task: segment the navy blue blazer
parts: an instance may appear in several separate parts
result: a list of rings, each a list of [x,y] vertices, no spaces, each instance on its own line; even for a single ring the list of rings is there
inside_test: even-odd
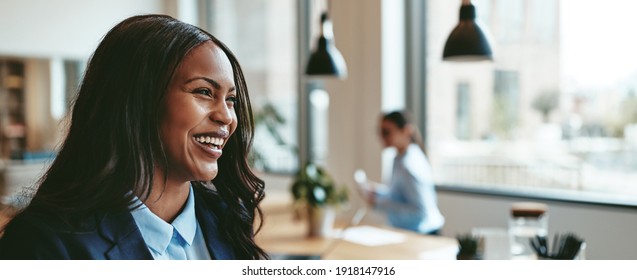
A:
[[[12,220],[5,229],[4,235],[0,239],[0,259],[11,260],[42,259],[102,259],[135,260],[153,259],[151,254],[130,212],[100,214],[96,214],[82,222],[81,230],[72,229],[61,220],[51,215],[24,212]],[[214,195],[210,191],[193,188],[195,197],[195,208],[196,216],[202,230],[210,256],[214,259],[235,259],[235,255],[232,247],[228,241],[224,238],[219,229],[220,201],[214,199]]]

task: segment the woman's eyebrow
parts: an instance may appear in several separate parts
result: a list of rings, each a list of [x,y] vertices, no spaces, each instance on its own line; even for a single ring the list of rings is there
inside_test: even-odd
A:
[[[196,77],[186,80],[186,83],[189,83],[199,79],[203,80],[207,82],[213,87],[218,90],[221,89],[221,85],[216,81],[213,79],[205,77]],[[235,87],[234,86],[229,88],[228,92],[231,92],[235,91]]]

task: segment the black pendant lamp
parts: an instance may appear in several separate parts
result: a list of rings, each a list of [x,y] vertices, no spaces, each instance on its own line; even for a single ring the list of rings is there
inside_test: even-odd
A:
[[[443,55],[443,60],[450,61],[474,61],[493,60],[493,56],[491,48],[487,39],[483,32],[477,24],[475,20],[476,16],[476,11],[470,0],[463,0],[460,10],[460,19],[458,24],[451,33],[448,38],[445,45]]]
[[[311,55],[305,73],[311,76],[334,76],[342,79],[347,76],[347,68],[344,58],[335,46],[334,42],[332,24],[328,16],[327,12],[323,12],[321,16],[321,33],[317,43],[315,51]]]

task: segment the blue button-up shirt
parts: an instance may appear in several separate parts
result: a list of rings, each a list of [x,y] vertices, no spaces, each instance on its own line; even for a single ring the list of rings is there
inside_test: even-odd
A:
[[[194,194],[191,186],[188,198],[185,206],[181,213],[176,217],[172,223],[168,223],[153,213],[144,205],[139,208],[132,211],[131,213],[154,259],[159,260],[207,260],[211,259],[210,255],[207,249],[204,237],[196,218]]]
[[[388,193],[380,194],[377,200],[376,207],[387,212],[387,217],[389,221],[393,226],[422,233],[426,233],[440,229],[444,224],[445,220],[438,208],[437,203],[437,197],[430,165],[424,153],[417,144],[410,144],[404,154],[398,154],[394,160],[393,172]]]

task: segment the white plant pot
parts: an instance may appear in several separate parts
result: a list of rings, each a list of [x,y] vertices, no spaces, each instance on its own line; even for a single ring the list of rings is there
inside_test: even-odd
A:
[[[308,235],[311,237],[325,237],[330,235],[332,231],[335,219],[335,210],[331,207],[308,207],[308,215],[309,231]]]

